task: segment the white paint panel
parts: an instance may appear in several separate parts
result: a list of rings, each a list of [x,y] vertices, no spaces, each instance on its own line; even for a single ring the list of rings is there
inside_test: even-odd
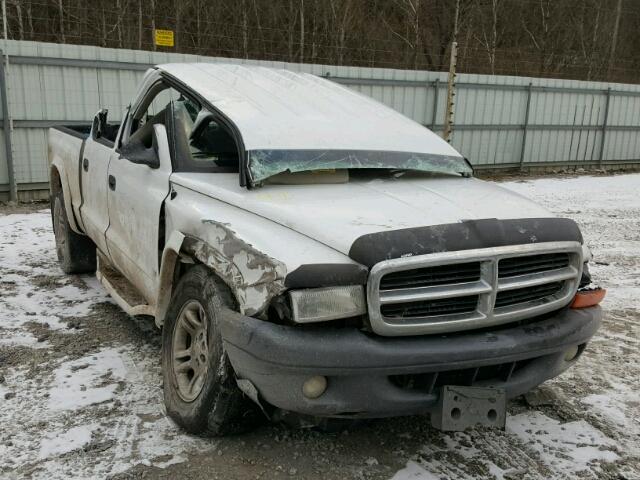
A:
[[[370,233],[423,226],[453,223],[473,219],[496,218],[504,219],[552,217],[551,213],[528,199],[493,184],[475,179],[450,176],[427,178],[420,176],[397,179],[362,181],[352,180],[343,184],[287,185],[266,185],[259,189],[248,190],[239,186],[236,177],[229,175],[194,173],[174,173],[171,178],[172,182],[232,206],[243,209],[322,243],[346,255],[357,237]]]
[[[452,156],[460,156],[449,144],[436,135],[392,109],[337,84],[308,74],[267,68],[225,64],[166,64],[159,67],[195,90],[233,121],[240,131],[246,150],[284,150],[307,149],[366,150],[425,153]],[[376,97],[384,97],[385,86],[376,87]]]

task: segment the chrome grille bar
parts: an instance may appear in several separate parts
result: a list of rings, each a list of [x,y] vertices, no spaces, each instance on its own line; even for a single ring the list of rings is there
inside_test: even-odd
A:
[[[500,279],[497,287],[498,291],[510,290],[515,289],[536,286],[559,281],[567,280],[576,277],[577,273],[577,269],[572,266],[564,268],[540,273],[526,274],[518,276],[508,277],[504,279]]]
[[[491,292],[493,287],[485,281],[479,281],[477,282],[469,282],[450,285],[414,288],[398,290],[382,290],[380,293],[380,304],[399,303],[403,303],[424,300],[432,300],[483,294]]]
[[[540,315],[565,306],[575,295],[582,272],[582,245],[577,242],[549,242],[543,243],[437,253],[389,260],[378,263],[371,269],[367,289],[367,297],[371,327],[377,334],[390,336],[453,332],[501,324]],[[387,274],[410,271],[432,267],[453,266],[474,263],[480,263],[480,278],[476,281],[464,281],[430,286],[408,287],[396,286],[380,290],[381,279]],[[477,307],[471,312],[405,317],[385,317],[381,311],[381,306],[404,305],[410,311],[412,302],[424,304],[425,302],[459,298],[468,302],[470,296],[477,296]],[[566,267],[558,262],[557,256],[549,259],[549,270],[517,274],[517,257],[523,257],[523,265],[529,265],[533,255],[567,253]],[[537,288],[543,292],[556,292],[550,295],[528,301],[529,295],[520,295],[518,291],[512,296],[515,303],[495,307],[496,297],[499,292],[522,290],[529,288]],[[500,262],[508,258],[508,276],[499,278]],[[559,283],[563,286],[559,289],[550,289],[543,286]],[[542,256],[539,263],[545,268]],[[517,303],[520,297],[528,300]],[[523,266],[524,273],[531,270]]]

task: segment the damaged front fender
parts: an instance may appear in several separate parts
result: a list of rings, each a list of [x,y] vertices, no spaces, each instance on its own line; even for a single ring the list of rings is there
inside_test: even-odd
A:
[[[236,299],[241,313],[248,316],[253,316],[262,312],[273,298],[285,290],[286,266],[281,262],[258,250],[250,244],[241,239],[228,225],[211,220],[202,220],[202,238],[185,237],[182,247],[183,252],[191,256],[212,269],[230,288]]]

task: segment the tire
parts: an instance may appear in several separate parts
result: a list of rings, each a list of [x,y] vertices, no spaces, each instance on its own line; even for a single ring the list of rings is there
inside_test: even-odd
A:
[[[63,271],[68,274],[87,273],[96,271],[96,246],[90,238],[84,235],[78,234],[70,228],[66,212],[63,195],[61,190],[51,197],[51,207],[53,228],[55,237],[57,255],[60,266]]]
[[[164,399],[168,415],[189,433],[205,436],[221,436],[249,431],[261,421],[262,415],[258,408],[237,386],[234,371],[224,351],[218,321],[224,307],[233,308],[234,300],[226,285],[201,264],[190,269],[180,280],[171,300],[163,328],[162,349],[162,362]]]

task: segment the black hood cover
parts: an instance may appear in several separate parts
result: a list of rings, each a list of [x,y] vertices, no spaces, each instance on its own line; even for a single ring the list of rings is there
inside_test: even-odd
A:
[[[576,241],[582,244],[583,238],[577,225],[572,219],[560,218],[526,218],[505,220],[491,219],[472,220],[456,223],[386,231],[364,235],[356,239],[350,248],[349,255],[353,260],[370,268],[380,261],[408,256],[443,252],[557,241]]]

